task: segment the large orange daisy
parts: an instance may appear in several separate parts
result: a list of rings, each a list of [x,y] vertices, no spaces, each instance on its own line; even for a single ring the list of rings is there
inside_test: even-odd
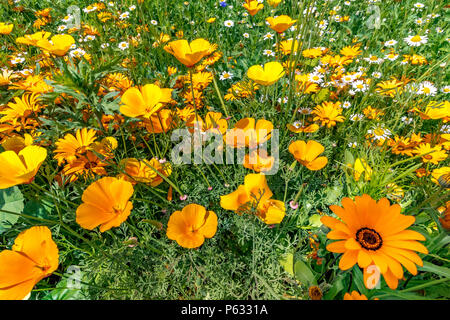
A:
[[[375,282],[369,283],[370,274],[374,274],[377,269],[383,276],[388,286],[393,290],[398,286],[398,279],[403,278],[403,266],[414,275],[418,274],[416,265],[422,266],[423,262],[415,251],[427,254],[429,250],[416,240],[424,241],[425,237],[418,232],[406,229],[415,222],[415,217],[401,214],[401,207],[397,204],[391,205],[386,198],[376,201],[366,194],[362,196],[356,196],[354,201],[347,197],[342,200],[342,207],[335,205],[329,207],[341,220],[328,216],[321,217],[322,223],[332,229],[327,235],[329,239],[340,240],[329,244],[326,250],[337,253],[343,253],[339,263],[340,269],[347,270],[351,268],[357,263],[364,270],[365,286],[372,289],[378,281],[379,277]]]

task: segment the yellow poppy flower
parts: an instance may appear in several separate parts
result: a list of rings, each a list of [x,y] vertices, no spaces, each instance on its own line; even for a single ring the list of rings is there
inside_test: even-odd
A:
[[[34,178],[42,163],[47,158],[47,149],[37,146],[32,145],[24,148],[18,154],[13,151],[7,151],[0,153],[0,189],[5,189],[16,185],[30,183]]]
[[[120,112],[129,117],[140,117],[148,119],[149,118],[163,107],[165,103],[169,103],[171,100],[171,94],[173,89],[169,89],[161,88],[154,84],[145,84],[140,90],[135,87],[130,88],[122,95],[121,101]]]
[[[266,86],[271,85],[278,81],[282,77],[284,76],[285,72],[282,65],[278,62],[268,62],[263,67],[259,65],[255,65],[250,67],[247,72],[247,76],[258,84]]]
[[[273,17],[269,17],[265,19],[269,24],[271,29],[272,29],[278,33],[281,33],[285,31],[289,28],[296,23],[297,20],[292,20],[289,16],[285,15],[281,15],[275,18]]]

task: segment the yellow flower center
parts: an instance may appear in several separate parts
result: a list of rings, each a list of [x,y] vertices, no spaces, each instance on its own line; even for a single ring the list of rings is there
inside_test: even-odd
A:
[[[383,242],[381,237],[379,233],[372,229],[368,228],[362,228],[357,231],[356,236],[356,240],[360,243],[363,248],[370,250],[377,250],[381,247]]]
[[[412,42],[420,42],[421,41],[421,37],[417,35],[413,37],[409,40]]]

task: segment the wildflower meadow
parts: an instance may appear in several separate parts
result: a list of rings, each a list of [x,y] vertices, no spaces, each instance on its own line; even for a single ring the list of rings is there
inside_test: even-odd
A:
[[[0,300],[446,300],[450,298],[450,165],[449,4],[434,0],[169,0],[0,0]]]

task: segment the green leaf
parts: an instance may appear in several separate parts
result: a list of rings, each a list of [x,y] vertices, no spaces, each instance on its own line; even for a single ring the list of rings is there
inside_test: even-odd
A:
[[[295,277],[298,281],[305,285],[309,286],[314,285],[316,284],[316,280],[315,277],[310,268],[306,263],[301,260],[297,260],[295,263],[294,267]]]
[[[58,283],[54,289],[49,291],[47,295],[42,298],[42,300],[82,300],[87,298],[83,293],[83,288],[87,286],[80,284],[74,286],[71,282],[75,283],[74,281],[68,278],[72,275],[67,275],[60,281]]]
[[[444,277],[448,279],[450,279],[450,269],[446,267],[438,266],[429,262],[425,261],[424,260],[423,267],[419,267],[418,270],[422,271],[426,271],[431,272]]]
[[[346,275],[342,274],[338,276],[331,287],[324,296],[324,300],[330,300],[334,299],[336,295],[344,289],[344,280],[345,276]]]
[[[10,211],[16,213],[22,213],[24,206],[24,198],[21,192],[17,186],[16,186],[0,190],[0,210]],[[11,214],[4,212],[0,211],[0,233],[5,231],[18,221],[20,215]]]
[[[320,227],[322,224],[320,220],[321,219],[321,215],[319,214],[313,214],[309,219],[309,225],[313,227]]]
[[[293,278],[294,274],[294,265],[293,260],[294,262],[294,257],[293,253],[289,253],[287,254],[286,254],[279,259],[279,262],[286,272],[290,274]]]
[[[330,95],[330,91],[327,89],[321,89],[318,93],[313,95],[312,98],[313,101],[317,104],[319,104],[328,99],[329,95]]]
[[[326,204],[332,204],[341,196],[342,192],[342,186],[335,185],[326,189],[325,191],[327,194],[325,201]]]

